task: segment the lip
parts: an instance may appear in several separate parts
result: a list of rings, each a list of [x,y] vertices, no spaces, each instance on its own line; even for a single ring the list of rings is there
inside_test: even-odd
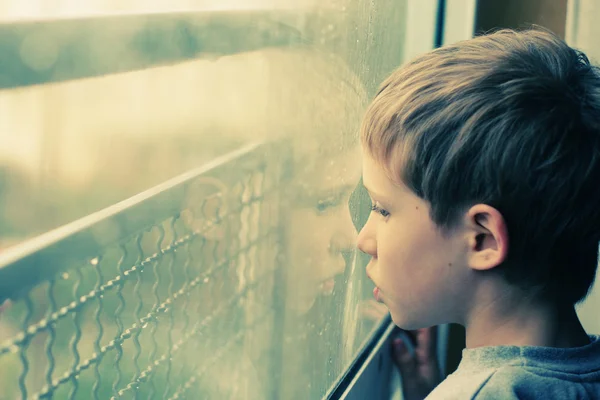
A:
[[[374,283],[375,287],[373,290],[373,295],[376,301],[380,303],[383,303],[382,296],[382,292],[380,288],[377,284],[372,278],[368,271],[368,267],[366,270],[366,274],[369,279]]]
[[[330,278],[326,279],[319,284],[319,290],[322,294],[326,295],[330,295],[333,293],[335,286],[335,281],[334,276]]]
[[[381,290],[376,286],[373,291],[373,295],[376,301],[380,303],[384,303],[383,302],[381,298]]]

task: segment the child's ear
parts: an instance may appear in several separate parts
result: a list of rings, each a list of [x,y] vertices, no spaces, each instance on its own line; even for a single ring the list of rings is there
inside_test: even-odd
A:
[[[490,270],[501,264],[507,257],[509,246],[509,242],[508,233],[505,221],[501,213],[497,209],[485,204],[477,204],[470,208],[465,215],[468,229],[468,244],[469,248],[468,263],[471,268],[477,270]]]

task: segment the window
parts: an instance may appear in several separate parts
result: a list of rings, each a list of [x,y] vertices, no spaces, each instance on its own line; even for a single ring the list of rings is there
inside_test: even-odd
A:
[[[271,0],[183,2],[114,1],[39,3],[0,2],[3,59],[10,60],[0,78],[1,167],[0,220],[0,302],[7,300],[0,315],[0,376],[6,397],[52,395],[56,398],[181,398],[321,398],[333,389],[374,334],[384,332],[385,311],[370,301],[372,288],[363,273],[365,259],[354,250],[354,234],[365,215],[365,198],[357,188],[360,172],[357,132],[363,110],[382,80],[409,55],[433,47],[434,18],[415,35],[415,16],[435,16],[437,1],[416,6],[404,1],[301,0],[284,3]]]

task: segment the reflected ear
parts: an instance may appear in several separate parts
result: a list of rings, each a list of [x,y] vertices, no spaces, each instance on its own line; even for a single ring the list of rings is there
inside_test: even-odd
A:
[[[498,210],[488,205],[482,204],[477,204],[469,209],[466,215],[466,223],[469,228],[468,239],[469,250],[468,261],[469,266],[475,270],[491,270],[504,262],[508,254],[509,244],[508,232],[504,218]]]

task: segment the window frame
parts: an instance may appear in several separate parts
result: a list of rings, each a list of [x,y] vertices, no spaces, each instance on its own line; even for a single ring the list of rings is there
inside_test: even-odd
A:
[[[365,398],[365,393],[369,393],[369,398],[377,398],[386,399],[397,395],[399,389],[397,376],[394,371],[390,348],[395,329],[390,317],[386,316],[376,326],[371,334],[363,343],[354,360],[331,387],[323,398],[330,399],[354,399]],[[449,13],[445,0],[425,0],[417,2],[408,1],[407,30],[404,46],[403,59],[409,59],[430,50],[439,45],[466,38],[473,33],[466,26],[474,26],[475,8],[476,0],[459,0],[468,12],[457,13],[461,6]],[[160,65],[197,58],[201,51],[198,43],[190,39],[182,53],[174,54],[167,52],[157,59],[149,59],[137,64],[112,66],[99,70],[92,65],[87,69],[74,73],[66,67],[73,61],[75,51],[85,49],[75,42],[72,47],[64,46],[58,49],[58,61],[52,70],[32,72],[27,65],[17,65],[8,74],[8,81],[0,82],[1,89],[63,81],[145,68],[151,65]],[[87,32],[111,24],[122,24],[125,19],[144,18],[153,23],[148,23],[148,31],[144,31],[138,45],[143,46],[145,40],[161,46],[159,38],[163,28],[161,24],[165,16],[118,16],[101,19],[95,18],[37,22],[36,30],[53,30],[58,23],[64,29],[83,30]],[[31,28],[31,22],[0,25],[0,30],[12,38]],[[287,29],[281,31],[281,37],[274,37],[268,45],[278,46],[291,40],[301,40],[301,33]],[[447,326],[442,326],[439,336],[440,351],[439,356],[440,364],[444,366],[448,332]],[[205,12],[184,17],[180,15],[174,16],[184,28],[205,18]],[[18,47],[5,46],[1,51],[6,54],[18,54]],[[249,12],[244,17],[249,21],[266,15]],[[223,54],[239,52],[241,49],[224,49]],[[247,26],[243,25],[238,34],[243,35]],[[8,40],[4,43],[18,43],[18,40]],[[61,62],[65,63],[64,71],[61,71]],[[85,54],[79,54],[78,58],[86,58]],[[207,26],[208,32],[215,26]]]

